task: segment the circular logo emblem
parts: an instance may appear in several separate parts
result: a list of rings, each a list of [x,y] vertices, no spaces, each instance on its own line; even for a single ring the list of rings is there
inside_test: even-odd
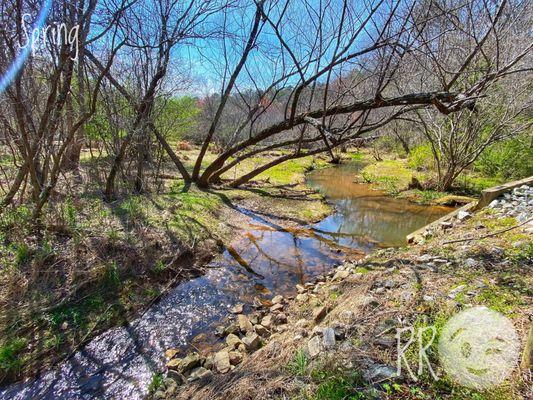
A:
[[[445,371],[454,381],[463,386],[479,390],[485,389],[499,385],[512,371],[516,365],[519,354],[520,341],[511,321],[499,313],[484,307],[474,307],[461,312],[450,319],[444,327],[439,340],[438,350],[441,363]]]

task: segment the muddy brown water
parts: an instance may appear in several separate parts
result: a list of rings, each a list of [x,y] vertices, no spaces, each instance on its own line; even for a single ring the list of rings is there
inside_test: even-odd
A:
[[[72,357],[36,378],[0,389],[0,399],[93,399],[97,398],[140,399],[146,396],[153,375],[161,370],[164,365],[163,353],[168,347],[179,348],[186,352],[195,338],[202,337],[195,347],[208,346],[216,341],[213,331],[216,326],[227,319],[233,306],[239,303],[245,303],[245,311],[249,310],[254,299],[267,299],[277,294],[293,294],[295,284],[305,282],[328,271],[350,253],[364,254],[377,247],[399,246],[405,244],[405,235],[449,212],[449,208],[420,206],[401,200],[389,198],[363,184],[353,183],[358,164],[349,164],[312,172],[308,177],[308,184],[322,192],[336,207],[335,213],[315,225],[294,229],[285,229],[246,209],[240,209],[248,218],[249,224],[243,227],[244,237],[209,264],[207,273],[200,277],[178,285],[129,326],[113,328],[96,337]]]

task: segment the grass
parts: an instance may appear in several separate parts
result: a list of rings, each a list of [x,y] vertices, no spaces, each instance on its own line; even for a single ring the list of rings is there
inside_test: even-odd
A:
[[[0,346],[0,370],[7,374],[16,373],[21,367],[24,361],[20,356],[21,351],[27,347],[28,341],[24,338],[15,338],[6,342]]]
[[[158,373],[154,374],[150,383],[148,387],[149,393],[152,394],[156,392],[163,384],[163,376],[161,373]]]
[[[316,390],[309,397],[310,400],[360,400],[368,398],[366,394],[360,391],[358,388],[364,388],[366,385],[361,376],[357,371],[348,371],[335,367],[335,363],[331,365],[327,362],[313,369],[310,374],[311,379],[317,386]]]
[[[288,363],[287,368],[287,372],[292,375],[302,377],[307,375],[307,371],[310,361],[307,355],[304,350],[300,349],[295,354],[292,360]]]
[[[383,160],[367,165],[362,169],[361,174],[364,180],[375,185],[380,189],[388,192],[402,190],[406,189],[414,175],[417,179],[422,179],[426,176],[422,173],[409,169],[408,165],[406,160]]]

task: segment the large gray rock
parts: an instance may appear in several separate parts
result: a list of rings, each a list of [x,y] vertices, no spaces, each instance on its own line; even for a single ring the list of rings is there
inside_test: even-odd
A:
[[[243,333],[252,332],[253,330],[253,326],[252,324],[246,315],[240,314],[238,316],[238,322],[239,328]]]
[[[226,343],[228,346],[229,347],[233,349],[238,347],[238,345],[242,343],[241,339],[236,335],[235,334],[231,334],[226,337]]]
[[[243,343],[248,351],[253,351],[260,347],[261,342],[261,338],[255,333],[248,333],[242,340]]]
[[[369,363],[363,371],[363,378],[368,382],[380,382],[388,380],[394,380],[399,378],[397,373],[397,369],[391,366],[383,364],[375,363]]]
[[[333,349],[335,346],[336,341],[335,338],[335,331],[332,327],[327,327],[322,330],[322,342],[324,349],[329,350],[329,349]]]
[[[213,362],[215,370],[221,373],[227,373],[231,368],[229,353],[228,351],[223,350],[216,353]]]
[[[272,317],[271,315],[267,315],[261,319],[261,325],[267,328],[270,328],[272,325]]]
[[[310,358],[313,358],[317,356],[322,350],[322,345],[321,340],[319,336],[314,336],[308,341],[307,346],[307,351],[309,355]]]

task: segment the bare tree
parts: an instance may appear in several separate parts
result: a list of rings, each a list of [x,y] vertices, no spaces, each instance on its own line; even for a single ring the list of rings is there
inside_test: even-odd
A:
[[[77,113],[73,112],[71,100],[74,90],[74,80],[76,61],[76,52],[87,45],[90,40],[87,36],[97,1],[89,0],[86,4],[83,0],[79,2],[55,2],[49,16],[49,21],[56,24],[55,32],[59,32],[54,42],[48,42],[48,37],[43,36],[44,45],[31,56],[24,69],[17,77],[13,85],[6,90],[4,103],[7,113],[1,119],[7,134],[5,139],[11,147],[15,158],[22,161],[17,174],[2,202],[4,206],[10,204],[24,182],[31,184],[31,197],[33,204],[33,218],[38,219],[44,206],[58,183],[67,150],[74,140],[79,130],[94,112],[98,93],[105,71],[109,70],[116,52],[122,45],[116,38],[111,28],[118,18],[124,5],[119,6],[108,20],[104,32],[111,31],[107,55],[102,74],[93,74],[89,71],[85,71],[87,75],[78,74],[84,81],[84,98],[79,100],[85,105]],[[23,25],[17,22],[14,26],[16,34],[11,36],[3,35],[2,40],[10,55],[6,62],[15,59],[23,34]],[[29,3],[13,2],[9,8],[14,21],[26,13],[35,13],[40,7],[40,2]],[[77,36],[76,46],[72,46],[73,40],[68,38],[74,33],[82,32],[81,36]]]

